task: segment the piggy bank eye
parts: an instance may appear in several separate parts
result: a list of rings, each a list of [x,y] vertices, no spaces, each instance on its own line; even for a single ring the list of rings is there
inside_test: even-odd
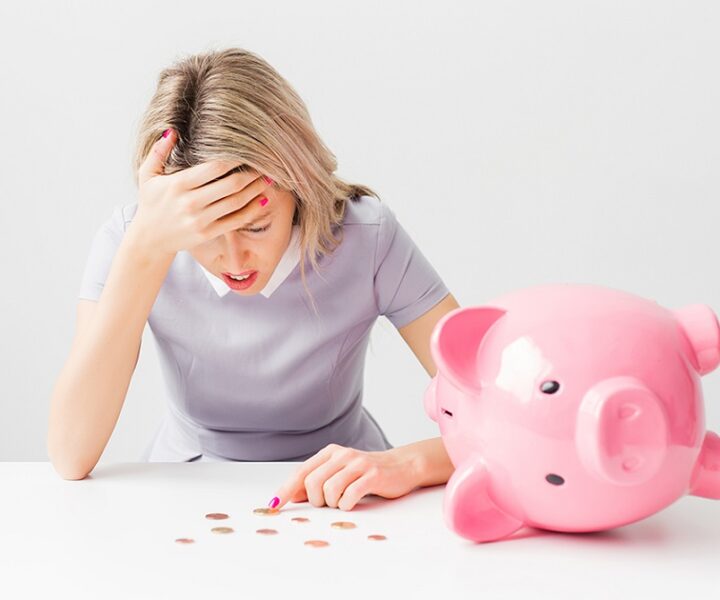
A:
[[[551,380],[542,383],[540,387],[541,391],[546,394],[554,394],[560,389],[560,385],[557,381]]]

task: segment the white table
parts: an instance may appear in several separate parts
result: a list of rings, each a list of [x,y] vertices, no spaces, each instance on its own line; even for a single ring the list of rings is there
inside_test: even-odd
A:
[[[19,598],[133,599],[226,598],[304,598],[323,599],[418,597],[494,599],[516,597],[584,600],[588,598],[720,598],[720,502],[688,497],[649,519],[610,532],[574,535],[523,530],[507,541],[474,545],[445,529],[441,512],[443,486],[423,489],[396,500],[369,497],[350,512],[289,503],[278,516],[255,516],[251,509],[265,505],[275,490],[296,467],[298,463],[173,463],[101,464],[83,481],[63,481],[48,463],[0,463],[2,490],[0,507],[0,597],[15,600]],[[349,519],[358,525],[354,530],[332,530],[330,522]],[[302,541],[313,538],[327,539],[332,544],[324,548],[308,548]],[[204,515],[211,512],[229,513],[229,520],[209,521]],[[254,532],[263,526],[278,529],[279,535],[265,537]],[[216,526],[233,526],[235,533],[223,535],[210,532]],[[367,534],[386,534],[387,541],[368,541]],[[181,545],[174,541],[180,537],[195,538],[195,544]],[[291,523],[292,516],[310,517],[309,524]]]

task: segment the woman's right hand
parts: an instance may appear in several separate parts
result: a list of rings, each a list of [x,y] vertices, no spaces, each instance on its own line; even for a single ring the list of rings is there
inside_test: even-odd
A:
[[[252,169],[221,177],[242,163],[223,160],[209,161],[168,175],[164,175],[164,165],[177,139],[175,129],[170,129],[167,137],[157,140],[138,171],[139,192],[138,207],[129,229],[142,240],[147,251],[158,256],[174,256],[178,251],[190,248],[240,227],[249,218],[249,213],[260,208],[259,201],[263,199],[263,192],[273,182]]]

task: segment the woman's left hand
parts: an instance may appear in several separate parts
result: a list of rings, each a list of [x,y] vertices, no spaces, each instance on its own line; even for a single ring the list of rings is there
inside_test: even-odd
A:
[[[274,498],[270,501],[269,506],[279,508],[289,501],[298,502],[308,501],[317,508],[325,505],[343,510],[351,510],[365,495],[373,494],[388,498],[395,498],[405,495],[418,486],[419,479],[415,462],[411,456],[397,448],[384,451],[362,451],[334,444],[329,445],[305,461],[277,492]]]

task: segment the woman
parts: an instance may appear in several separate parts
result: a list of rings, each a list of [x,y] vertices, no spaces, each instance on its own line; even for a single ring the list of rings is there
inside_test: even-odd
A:
[[[138,202],[118,207],[94,238],[81,285],[76,332],[71,352],[53,390],[48,437],[48,453],[57,471],[67,479],[82,479],[94,468],[116,424],[138,357],[146,321],[156,339],[169,398],[166,418],[144,457],[151,461],[227,460],[268,461],[304,461],[269,503],[278,508],[290,500],[350,509],[367,493],[394,499],[418,487],[446,482],[453,470],[440,437],[394,448],[362,403],[362,380],[365,352],[372,327],[379,314],[391,320],[430,376],[436,371],[429,353],[429,336],[437,320],[459,305],[388,208],[370,188],[346,183],[334,174],[337,160],[316,134],[305,105],[288,83],[258,55],[235,48],[192,56],[164,70],[141,125],[135,162]]]

